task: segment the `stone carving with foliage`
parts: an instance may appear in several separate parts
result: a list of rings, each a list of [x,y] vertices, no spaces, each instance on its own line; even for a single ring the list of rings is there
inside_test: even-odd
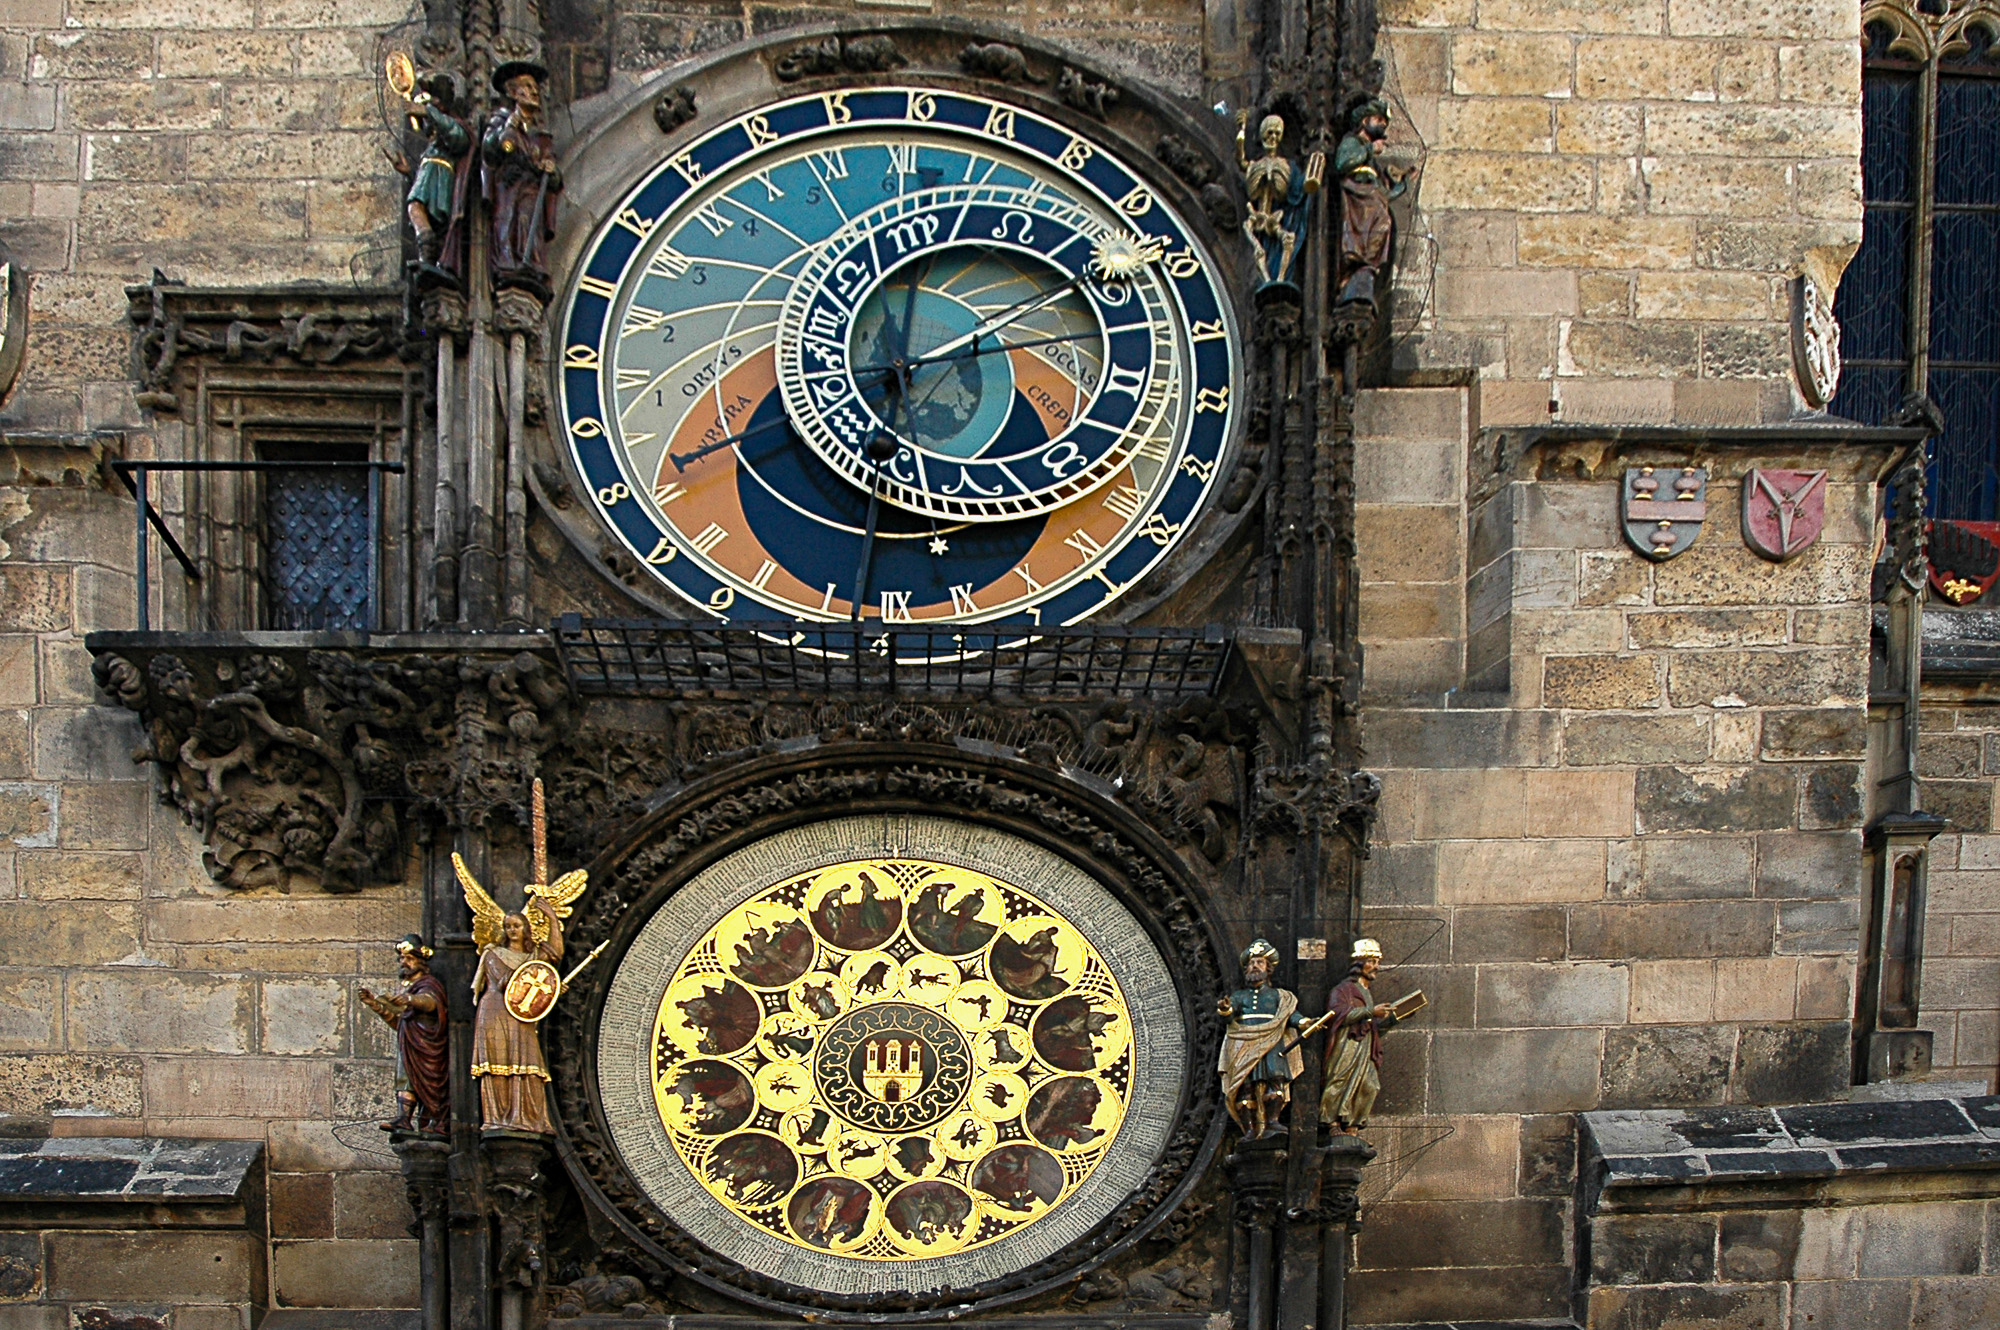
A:
[[[204,865],[217,884],[232,888],[316,886],[335,893],[401,881],[415,815],[448,825],[483,825],[498,811],[525,825],[534,764],[568,710],[568,688],[550,665],[529,653],[495,659],[307,651],[290,653],[99,655],[92,664],[100,688],[142,718],[147,742],[133,755],[159,771],[162,800],[176,806],[205,839]]]

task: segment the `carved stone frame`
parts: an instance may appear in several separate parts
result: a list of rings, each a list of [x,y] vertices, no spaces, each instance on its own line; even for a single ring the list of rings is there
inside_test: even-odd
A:
[[[1225,1121],[1212,1068],[1221,1032],[1211,1004],[1226,971],[1224,946],[1201,887],[1161,837],[1139,817],[1078,784],[1023,762],[930,744],[831,747],[747,763],[684,788],[632,828],[625,842],[590,865],[594,886],[571,926],[571,948],[579,955],[608,940],[606,952],[544,1026],[557,1106],[559,1153],[581,1197],[642,1258],[734,1298],[769,1310],[842,1321],[904,1321],[950,1307],[988,1307],[1025,1298],[1064,1283],[1126,1250],[1174,1210],[1205,1173],[1221,1142]],[[1038,1264],[987,1284],[919,1297],[811,1295],[713,1253],[686,1235],[637,1188],[611,1145],[595,1085],[596,1026],[609,976],[653,911],[702,869],[744,845],[779,830],[829,816],[875,812],[936,812],[941,809],[1029,840],[1075,863],[1101,882],[1140,922],[1159,949],[1180,992],[1190,1072],[1172,1134],[1146,1181],[1084,1240]]]
[[[378,561],[373,597],[376,631],[405,631],[416,627],[413,594],[430,540],[428,507],[412,497],[426,492],[428,449],[420,445],[425,374],[401,360],[400,298],[390,290],[190,288],[159,280],[127,288],[128,317],[134,326],[134,373],[141,403],[158,413],[162,434],[170,439],[177,416],[183,439],[162,454],[205,464],[256,461],[264,444],[322,444],[363,451],[368,461],[405,463],[405,473],[381,473],[377,519]],[[203,574],[198,584],[184,577],[163,549],[153,551],[160,603],[156,622],[189,631],[255,631],[265,627],[263,567],[264,478],[254,472],[157,472],[149,477],[149,501],[160,509]]]

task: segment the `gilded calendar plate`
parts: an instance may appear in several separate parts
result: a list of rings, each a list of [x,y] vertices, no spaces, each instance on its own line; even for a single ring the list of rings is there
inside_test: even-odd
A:
[[[1156,1161],[1171,1124],[1186,1064],[1179,1003],[1163,961],[1135,919],[1097,883],[1068,861],[1021,839],[951,819],[894,815],[844,819],[785,832],[718,862],[682,889],[649,922],[613,977],[601,1025],[599,1079],[614,1139],[651,1199],[704,1243],[753,1268],[786,1268],[795,1282],[837,1293],[965,1287],[1032,1265],[1075,1241],[1110,1214]]]

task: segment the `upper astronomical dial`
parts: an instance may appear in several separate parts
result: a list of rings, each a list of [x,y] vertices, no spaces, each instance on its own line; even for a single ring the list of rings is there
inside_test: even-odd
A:
[[[796,98],[742,117],[695,140],[637,186],[591,242],[566,308],[561,392],[569,445],[596,509],[651,575],[701,607],[734,617],[1036,623],[1071,623],[1102,610],[1156,565],[1191,527],[1217,484],[1236,430],[1239,361],[1212,265],[1173,213],[1105,148],[1029,113],[953,92],[883,89]]]
[[[1123,228],[1043,188],[961,183],[897,196],[853,220],[809,259],[778,321],[778,374],[788,413],[799,433],[835,470],[902,506],[948,520],[995,521],[1049,511],[1110,481],[1137,447],[1162,437],[1180,376],[1170,293],[1155,266],[1160,254],[1133,243],[1113,254]],[[878,459],[868,445],[887,436],[896,446]]]

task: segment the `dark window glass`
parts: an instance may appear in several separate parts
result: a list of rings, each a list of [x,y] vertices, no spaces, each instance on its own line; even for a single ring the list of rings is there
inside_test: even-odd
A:
[[[1863,239],[1836,292],[1835,314],[1841,328],[1843,376],[1830,408],[1836,414],[1867,423],[1881,423],[1899,404],[1905,391],[1910,351],[1908,312],[1912,225],[1915,218],[1916,156],[1920,78],[1910,70],[1869,68],[1863,79]]]
[[[1863,77],[1863,197],[1870,202],[1913,202],[1916,193],[1915,148],[1917,143],[1919,79],[1912,71],[1871,69]]]
[[[1843,377],[1830,407],[1838,415],[1873,424],[1887,419],[1910,388],[1922,388],[1942,411],[1946,427],[1932,445],[1926,496],[1933,516],[1992,521],[2000,510],[2000,238],[2000,91],[1984,29],[1970,29],[1971,46],[1930,70],[1891,52],[1892,32],[1876,23],[1864,39],[1868,58],[1863,78],[1863,239],[1836,295],[1835,312],[1842,328]],[[1912,310],[1912,263],[1928,255],[1929,297],[1925,309]],[[1919,197],[1925,153],[1933,160],[1930,198]]]
[[[1938,81],[1935,200],[1939,205],[2000,203],[2000,82],[1992,78],[1942,72]]]
[[[1996,477],[1996,448],[2000,448],[2000,80],[1941,71],[1937,80],[1928,383],[1928,391],[1943,413],[1946,428],[1933,444],[1932,474],[1935,515],[1992,521],[2000,493],[2000,477]]]
[[[1869,209],[1865,213],[1863,239],[1843,278],[1836,297],[1835,312],[1840,325],[1843,367],[1888,364],[1903,372],[1908,368],[1907,312],[1911,213],[1908,209]],[[1858,419],[1864,418],[1835,407],[1838,413]],[[1842,393],[1848,387],[1843,376]]]
[[[368,474],[363,468],[274,470],[264,474],[266,627],[276,630],[365,630],[373,627],[370,547],[371,541]],[[365,460],[360,449],[266,450],[270,460]]]

